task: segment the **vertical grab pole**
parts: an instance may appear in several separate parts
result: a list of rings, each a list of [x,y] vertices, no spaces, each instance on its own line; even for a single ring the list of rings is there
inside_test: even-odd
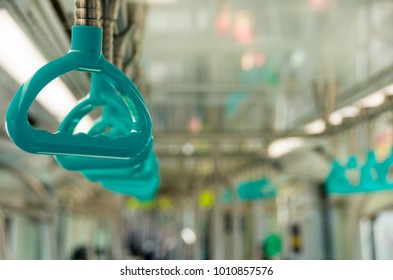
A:
[[[233,184],[230,185],[231,192],[232,196],[231,205],[230,207],[231,211],[232,224],[231,241],[232,242],[231,246],[232,254],[231,256],[233,260],[240,259],[241,259],[242,254],[241,249],[241,245],[240,220],[240,207],[238,195],[237,190],[238,184],[241,180],[241,175],[239,175],[232,179]]]
[[[233,230],[233,259],[238,260],[242,259],[243,253],[243,246],[241,223],[241,206],[239,198],[237,194],[236,186],[234,185],[232,190],[233,192],[233,204],[232,208]]]
[[[103,54],[108,61],[112,63],[113,62],[114,48],[114,30],[116,22],[118,17],[120,5],[121,0],[101,0],[103,9],[102,16],[103,40]],[[124,204],[124,200],[120,197],[115,211],[115,215],[113,223],[114,228],[113,231],[114,236],[113,240],[112,253],[115,259],[124,259],[125,255],[124,246],[125,235],[124,237],[125,230],[123,220],[124,222],[124,213],[122,210],[122,205]]]
[[[223,259],[222,252],[222,246],[221,240],[223,239],[222,236],[222,229],[221,224],[222,220],[221,213],[222,215],[221,206],[218,197],[219,191],[219,187],[217,182],[215,179],[213,187],[215,196],[215,201],[212,208],[212,232],[213,236],[212,241],[213,239],[212,246],[212,259],[214,260],[218,260]]]
[[[215,197],[215,201],[212,209],[213,213],[213,221],[212,219],[213,227],[213,260],[220,260],[225,259],[225,246],[224,242],[225,240],[223,230],[223,211],[220,196],[220,179],[219,181],[220,174],[219,165],[220,157],[219,146],[216,141],[213,145],[213,151],[214,171],[213,178],[214,176],[213,184],[213,188]]]
[[[9,260],[10,258],[10,254],[8,244],[7,234],[6,225],[5,216],[1,207],[0,208],[0,256],[2,259]]]
[[[347,245],[347,258],[353,258],[354,254],[354,249],[357,247],[354,242],[358,241],[359,235],[354,235],[357,231],[359,214],[367,200],[367,194],[363,194],[358,199],[357,203],[349,210],[351,211],[348,216],[350,220],[355,220],[347,225],[348,231],[347,237],[349,241]],[[360,140],[356,142],[356,148],[353,153],[360,154],[363,152],[365,145],[368,149],[371,142],[371,138],[368,129],[370,125],[366,123],[363,127],[367,128],[362,130],[367,134],[367,137]],[[352,133],[349,139],[349,143],[353,143],[358,137]],[[356,183],[360,184],[361,177],[360,172],[360,167],[358,167],[359,171],[359,177]],[[366,114],[368,109],[363,109],[365,110],[360,114]],[[368,157],[364,157],[363,162],[365,163]],[[355,131],[356,125],[351,131]]]
[[[196,239],[195,243],[193,247],[193,259],[196,260],[201,260],[202,258],[202,250],[203,242],[202,237],[203,239],[204,234],[201,227],[203,220],[202,214],[198,199],[200,193],[202,188],[202,181],[201,181],[197,183],[194,193],[194,196],[193,205],[195,213],[195,229]]]

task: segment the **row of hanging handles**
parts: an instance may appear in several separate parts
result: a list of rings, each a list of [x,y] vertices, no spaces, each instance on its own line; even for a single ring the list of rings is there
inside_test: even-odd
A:
[[[391,177],[393,162],[393,148],[392,146],[383,159],[378,159],[378,153],[373,149],[374,143],[375,124],[376,120],[375,118],[363,125],[358,125],[358,127],[353,127],[342,133],[348,142],[349,150],[349,155],[346,160],[340,160],[336,158],[333,160],[330,171],[326,179],[326,189],[329,194],[340,194],[342,195],[373,192],[389,190],[393,189],[393,181]],[[341,138],[339,134],[332,137],[332,144],[335,156],[339,155],[338,146]],[[393,113],[389,112],[389,124],[391,124],[393,119]],[[393,139],[392,131],[390,131],[390,146]],[[357,153],[360,148],[364,148],[361,150],[366,151],[361,154]],[[359,127],[363,129],[361,136],[355,133],[359,134]]]
[[[116,56],[116,66],[112,64],[114,42],[113,38],[116,19],[120,0],[106,1],[104,20],[104,55],[102,46],[103,32],[100,19],[101,9],[100,0],[75,0],[75,24],[72,28],[71,44],[70,51],[64,56],[52,61],[40,69],[19,88],[9,107],[6,117],[6,126],[9,135],[16,145],[27,152],[41,154],[54,155],[57,162],[65,169],[81,172],[86,178],[94,182],[100,182],[104,187],[113,191],[134,196],[141,199],[153,199],[159,185],[159,170],[158,161],[153,151],[152,127],[150,115],[142,96],[134,84],[119,68],[133,63],[123,61],[126,43],[135,30],[131,22],[122,37],[116,44],[119,55]],[[71,71],[80,71],[90,73],[91,85],[90,93],[76,105],[62,122],[56,133],[35,129],[29,124],[27,116],[30,107],[41,90],[54,79]],[[352,154],[344,164],[334,160],[326,182],[328,192],[344,194],[379,190],[393,187],[393,183],[388,178],[390,168],[393,163],[393,154],[382,162],[378,162],[374,151],[370,149],[363,164]],[[103,108],[102,116],[96,121],[88,133],[75,133],[76,126],[83,118],[99,106]],[[356,173],[353,177],[349,173]]]
[[[68,170],[81,172],[89,181],[101,183],[103,187],[114,192],[135,197],[140,200],[153,200],[156,194],[160,183],[158,161],[153,149],[152,125],[150,116],[144,100],[134,83],[119,68],[128,64],[123,61],[127,41],[135,30],[131,22],[117,44],[118,55],[116,61],[117,67],[112,64],[115,21],[118,13],[120,0],[105,1],[104,20],[103,19],[104,33],[101,27],[101,0],[75,0],[75,24],[72,28],[70,49],[67,54],[50,62],[41,68],[19,88],[11,102],[6,115],[6,126],[9,136],[18,147],[29,153],[53,155],[60,166]],[[90,93],[73,108],[60,124],[56,133],[52,133],[34,128],[28,123],[28,111],[35,99],[43,88],[57,77],[73,71],[86,72],[90,74]],[[82,119],[98,107],[102,107],[102,114],[87,133],[75,133],[76,126]]]

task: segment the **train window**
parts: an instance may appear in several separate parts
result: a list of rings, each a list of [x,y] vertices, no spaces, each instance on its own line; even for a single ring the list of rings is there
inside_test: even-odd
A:
[[[393,211],[384,211],[377,215],[376,219],[374,221],[373,226],[373,230],[374,234],[372,235],[373,239],[373,243],[375,247],[375,259],[393,259]]]
[[[375,255],[373,243],[372,232],[372,219],[368,218],[362,218],[360,221],[360,230],[361,246],[362,258],[366,260],[369,259],[375,259]]]
[[[9,254],[10,242],[10,219],[2,213],[2,209],[0,209],[0,258],[4,259],[8,259],[10,258]]]
[[[384,211],[380,212],[374,217],[367,218],[361,220],[360,224],[362,249],[363,259],[367,259],[384,260],[393,259],[393,210],[389,211]]]

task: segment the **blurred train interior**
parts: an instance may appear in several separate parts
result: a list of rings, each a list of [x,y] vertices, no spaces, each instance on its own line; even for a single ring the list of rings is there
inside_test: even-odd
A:
[[[393,259],[393,33],[393,2],[388,0],[16,0],[2,0],[0,7],[0,259],[93,259],[204,260],[257,259],[292,260]]]

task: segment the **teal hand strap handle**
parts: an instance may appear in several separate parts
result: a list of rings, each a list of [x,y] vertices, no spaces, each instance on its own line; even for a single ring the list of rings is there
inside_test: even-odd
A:
[[[157,190],[156,188],[131,188],[127,189],[114,187],[110,188],[104,186],[106,189],[118,194],[131,196],[141,201],[147,201],[154,200],[155,196],[156,196]]]
[[[329,193],[344,194],[349,194],[353,193],[358,192],[360,184],[360,180],[357,182],[351,182],[349,177],[349,172],[353,171],[357,173],[361,173],[359,171],[357,159],[355,156],[351,156],[345,166],[342,166],[337,160],[333,161],[332,165],[331,170],[326,180],[326,188]]]
[[[135,167],[131,168],[106,169],[92,170],[83,170],[82,173],[86,178],[93,182],[117,182],[128,181],[136,179],[147,179],[151,176],[158,174],[159,170],[158,161],[154,153],[152,152],[149,158],[141,164]]]
[[[145,161],[149,156],[152,150],[153,144],[153,138],[150,138],[149,141],[144,148],[142,146],[140,151],[131,158],[125,159],[98,158],[87,157],[63,156],[54,156],[59,165],[63,167],[64,169],[72,171],[84,171],[89,170],[93,173],[101,173],[106,171],[108,173],[113,171],[119,168],[125,168],[129,169],[139,165]],[[65,124],[60,126],[60,128],[66,131],[73,131],[74,124],[70,121]],[[91,134],[91,129],[88,133]]]
[[[135,156],[150,141],[152,130],[150,117],[143,100],[137,89],[124,73],[107,61],[102,54],[101,50],[102,32],[101,28],[90,26],[72,26],[72,41],[71,48],[68,54],[47,64],[36,72],[31,79],[24,83],[17,92],[8,109],[6,117],[6,125],[8,133],[15,144],[25,151],[32,153],[58,155],[68,155],[117,158],[129,158]],[[80,71],[93,72],[100,75],[120,93],[127,107],[135,109],[135,121],[138,125],[137,131],[133,128],[128,136],[120,136],[116,138],[109,138],[103,135],[93,137],[83,133],[74,135],[63,132],[53,134],[47,131],[34,129],[28,122],[27,117],[28,110],[41,90],[55,78],[71,71]]]
[[[367,154],[366,160],[364,164],[361,169],[361,174],[360,176],[361,184],[363,191],[364,192],[368,192],[379,191],[385,188],[384,187],[380,182],[378,169],[380,164],[377,160],[375,152],[373,150],[369,150]]]
[[[380,169],[381,164],[376,159],[375,151],[370,150],[367,154],[366,160],[362,166],[360,167],[355,156],[350,157],[346,166],[342,166],[336,161],[333,162],[331,170],[326,180],[326,186],[329,193],[341,194],[343,195],[347,194],[366,193],[384,190],[386,187],[381,181],[381,168]],[[348,173],[351,170],[358,174],[360,173],[359,178],[359,182],[352,182]]]
[[[90,135],[104,134],[108,136],[109,137],[115,137],[118,135],[123,135],[128,132],[128,127],[123,123],[121,119],[122,115],[118,114],[118,111],[105,107],[103,111],[103,116],[96,121],[92,127],[89,132]]]
[[[73,133],[77,125],[83,117],[97,107],[102,105],[105,114],[101,119],[110,118],[110,125],[112,126],[112,135],[107,134],[108,137],[115,137],[119,135],[125,135],[130,134],[129,128],[134,126],[133,117],[129,114],[128,109],[121,97],[117,95],[115,89],[111,86],[98,75],[93,73],[91,79],[91,90],[90,95],[83,100],[79,102],[77,106],[71,111],[59,126],[59,131],[71,134]],[[114,168],[121,166],[133,166],[145,160],[152,147],[151,138],[145,147],[139,146],[139,152],[129,159],[120,159],[97,158],[74,156],[55,156],[56,161],[65,169],[72,170],[91,169]],[[92,129],[87,133],[92,136],[95,136],[100,133]],[[109,123],[105,123],[105,128],[108,127]],[[132,108],[133,113],[136,110]],[[135,145],[133,142],[129,145]],[[115,128],[119,125],[119,129]],[[113,114],[111,117],[109,113]]]
[[[71,171],[92,170],[99,171],[105,169],[130,168],[142,163],[147,158],[151,151],[153,145],[153,141],[151,138],[148,145],[139,153],[133,157],[128,159],[122,159],[100,158],[81,157],[69,156],[55,156],[56,161],[65,169]]]
[[[158,176],[154,176],[147,180],[134,180],[133,182],[115,183],[104,183],[103,186],[104,188],[120,194],[133,196],[140,197],[150,196],[154,196],[159,188],[160,180]]]
[[[238,195],[241,200],[261,200],[272,199],[276,197],[276,192],[277,194],[276,188],[268,178],[264,177],[257,180],[250,181],[241,183],[238,187],[237,190]]]
[[[362,183],[361,180],[361,167],[359,163],[359,161],[357,157],[353,155],[354,156],[350,156],[344,170],[344,175],[345,179],[347,182],[348,187],[351,187],[351,189],[356,189],[360,187]]]
[[[384,186],[387,189],[393,189],[393,181],[390,177],[391,170],[393,166],[393,149],[392,147],[390,154],[383,162],[378,165],[378,170],[377,168],[378,174],[378,176],[380,184]]]
[[[98,182],[108,180],[115,178],[119,180],[120,179],[121,180],[133,178],[137,177],[146,167],[145,166],[145,162],[134,167],[124,168],[117,168],[94,169],[82,170],[80,171],[84,176],[85,177],[92,182]]]
[[[99,98],[103,100],[106,106],[103,107],[102,117],[97,120],[89,132],[90,135],[105,134],[110,137],[127,134],[129,133],[130,121],[134,126],[133,119],[127,118],[128,114],[124,112],[125,108],[127,113],[127,108],[121,98],[117,93],[114,88],[109,86],[106,82],[96,78],[92,82],[94,86],[95,91],[99,92]],[[61,129],[70,130],[70,125],[64,124]],[[111,104],[107,101],[112,101],[116,104]],[[133,108],[132,112],[135,112],[135,108]]]
[[[124,135],[129,133],[129,125],[127,125],[128,122],[121,113],[120,111],[110,107],[111,106],[104,106],[102,117],[96,120],[88,134],[93,135],[104,134],[109,137],[115,137],[119,135]]]
[[[116,178],[112,178],[112,180],[105,181],[101,182],[104,188],[120,194],[133,196],[137,198],[148,197],[154,197],[158,189],[160,184],[159,169],[159,164],[157,159],[155,155],[151,157],[151,161],[153,164],[153,169],[149,175],[146,179],[119,180],[116,180]]]
[[[330,171],[325,181],[326,191],[329,193],[335,193],[340,192],[340,186],[345,182],[345,178],[344,173],[345,175],[345,170],[336,159],[332,163]]]
[[[133,118],[121,97],[116,94],[115,90],[98,75],[93,73],[91,79],[92,86],[90,95],[80,101],[63,120],[59,127],[59,131],[73,134],[77,125],[86,115],[99,106],[103,106],[105,111],[109,107],[118,115],[122,115],[122,122],[112,123],[112,125],[121,125],[122,129],[122,135],[128,135],[135,125]],[[100,133],[94,133],[90,130],[88,134],[94,136]],[[134,114],[135,109],[131,111]]]

